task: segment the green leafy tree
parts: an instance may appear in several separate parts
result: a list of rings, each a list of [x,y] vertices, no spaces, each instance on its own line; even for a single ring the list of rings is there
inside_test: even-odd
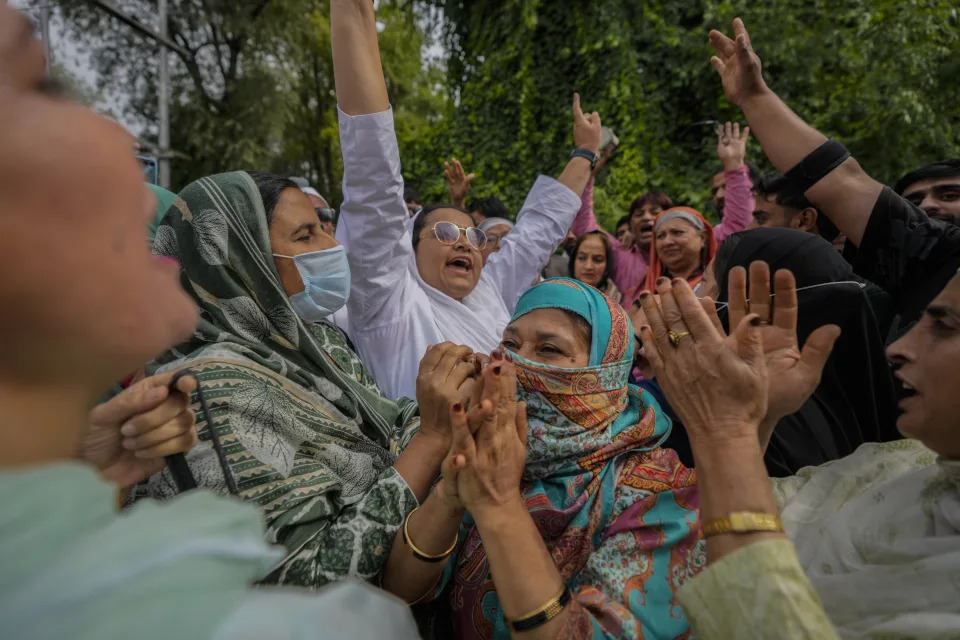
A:
[[[957,3],[945,0],[780,0],[746,5],[725,0],[595,0],[591,2],[545,2],[541,0],[422,0],[444,10],[450,92],[458,98],[441,131],[432,132],[438,146],[424,145],[417,150],[431,161],[416,160],[417,166],[437,165],[444,155],[456,153],[477,176],[473,191],[500,195],[516,210],[537,173],[553,173],[563,165],[571,144],[569,109],[571,92],[580,91],[586,108],[599,111],[621,140],[620,150],[598,181],[595,208],[610,229],[635,196],[646,190],[663,189],[677,201],[713,214],[709,199],[710,177],[718,166],[711,121],[743,118],[723,97],[720,83],[709,63],[708,31],[712,28],[728,29],[733,16],[740,15],[746,22],[770,83],[801,115],[829,135],[842,139],[876,177],[890,182],[909,169],[945,157],[960,155],[960,54],[960,36]],[[431,197],[441,198],[444,187],[439,172],[421,177]],[[754,143],[747,159],[769,167]]]
[[[236,169],[255,169],[307,176],[334,204],[339,204],[341,168],[330,44],[328,0],[169,0],[168,34],[187,54],[171,53],[171,146],[179,155],[172,164],[172,184],[175,189],[202,175]],[[125,97],[123,108],[132,119],[148,124],[144,138],[156,139],[157,97],[157,46],[89,3],[60,0],[59,7],[70,37],[90,54],[98,72],[99,90]],[[421,51],[426,41],[413,7],[381,0],[379,15],[384,63],[403,141],[415,140],[446,111],[441,73],[437,67],[423,67]],[[123,12],[156,29],[156,0],[122,0],[115,3]]]

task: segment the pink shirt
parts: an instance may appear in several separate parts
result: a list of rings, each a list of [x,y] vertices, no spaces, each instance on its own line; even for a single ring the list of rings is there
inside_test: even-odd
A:
[[[648,268],[648,256],[635,247],[623,248],[616,237],[602,229],[597,223],[593,209],[593,181],[591,180],[584,190],[581,200],[581,207],[575,219],[571,228],[577,237],[593,231],[601,231],[606,234],[612,244],[614,255],[613,275],[612,279],[619,290],[625,294],[632,289],[645,278]],[[633,301],[625,298],[622,302],[625,308],[629,308]],[[577,258],[572,256],[572,261]]]
[[[713,228],[718,245],[728,236],[745,229],[753,221],[754,201],[752,193],[752,183],[747,166],[724,172],[726,183],[723,220]]]
[[[596,221],[593,209],[593,180],[586,186],[581,199],[581,207],[571,227],[574,234],[578,236],[594,231],[601,231],[606,234],[612,244],[614,255],[614,274],[612,279],[624,296],[621,304],[629,310],[639,294],[639,289],[634,295],[630,295],[639,283],[645,279],[649,266],[649,255],[634,246],[627,248],[622,247],[616,237],[601,228]],[[744,230],[753,219],[754,202],[752,194],[752,184],[747,166],[743,166],[735,170],[725,171],[726,189],[723,221],[713,227],[714,235],[719,245],[729,235]]]

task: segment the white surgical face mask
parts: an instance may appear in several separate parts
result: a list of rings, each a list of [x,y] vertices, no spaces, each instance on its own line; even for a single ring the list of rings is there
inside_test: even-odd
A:
[[[337,246],[330,249],[300,254],[296,256],[273,254],[274,256],[293,260],[305,287],[304,291],[290,297],[291,306],[304,322],[317,322],[341,309],[349,298],[350,286],[350,270],[343,246]]]

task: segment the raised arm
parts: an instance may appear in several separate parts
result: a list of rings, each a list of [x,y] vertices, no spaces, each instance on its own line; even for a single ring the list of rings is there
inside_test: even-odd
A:
[[[403,200],[403,184],[397,141],[380,60],[373,4],[370,0],[332,0],[331,5],[331,32],[344,172],[343,183],[344,196],[336,237],[346,249],[351,272],[351,294],[348,307],[358,348],[364,353],[363,331],[398,321],[400,312],[412,313],[418,306],[403,303],[422,293],[407,266],[413,259],[413,249],[408,230],[408,211]]]
[[[760,59],[753,50],[743,22],[738,18],[733,22],[734,40],[715,30],[710,32],[710,42],[716,53],[711,62],[720,75],[728,99],[742,109],[754,134],[774,167],[782,173],[786,173],[827,140],[825,136],[808,125],[785,104],[766,84],[762,76]],[[856,245],[860,244],[873,208],[884,186],[867,175],[853,158],[849,158],[806,192],[806,196],[820,207],[841,231]]]
[[[331,36],[336,90],[338,105],[343,112],[351,116],[386,111],[390,107],[380,58],[373,1],[369,0],[331,0]]]
[[[580,95],[575,93],[573,99],[574,131],[574,140],[576,149],[585,149],[599,156],[599,147],[602,140],[602,131],[601,118],[597,112],[586,114],[581,110]],[[580,197],[592,176],[592,168],[589,162],[582,158],[573,158],[568,163],[564,170],[557,179],[562,184],[566,186]]]
[[[591,177],[591,166],[588,160],[577,157],[570,160],[564,170],[556,180],[541,176],[534,185],[518,215],[516,228],[502,240],[500,251],[493,253],[484,269],[484,277],[493,278],[499,288],[508,310],[512,310],[521,294],[532,285],[542,269],[565,236],[582,204],[580,199]],[[573,103],[574,123],[574,139],[576,147],[598,153],[601,136],[601,122],[598,113],[586,115],[581,111],[579,95],[575,94]]]
[[[719,244],[731,234],[744,230],[753,220],[754,203],[752,193],[752,183],[750,179],[749,170],[745,162],[746,147],[749,136],[750,128],[746,126],[742,134],[739,123],[726,122],[726,126],[717,124],[718,145],[717,154],[722,164],[726,184],[722,221],[714,227],[714,236]]]

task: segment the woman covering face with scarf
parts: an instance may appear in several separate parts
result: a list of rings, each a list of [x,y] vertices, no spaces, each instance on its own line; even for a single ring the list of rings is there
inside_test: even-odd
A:
[[[235,172],[200,179],[183,189],[158,228],[154,250],[181,263],[181,284],[201,310],[200,321],[192,336],[163,355],[147,370],[151,373],[190,368],[203,387],[213,425],[207,424],[197,396],[192,397],[201,443],[187,454],[187,461],[199,486],[226,494],[230,475],[241,497],[260,506],[266,518],[268,542],[285,545],[288,555],[270,580],[314,587],[346,577],[370,578],[378,574],[390,543],[408,511],[424,496],[449,445],[449,427],[425,414],[420,432],[414,403],[397,404],[384,398],[338,329],[323,319],[344,304],[349,292],[349,270],[341,247],[322,231],[311,203],[292,181],[268,174]],[[166,499],[178,492],[169,470],[152,476],[145,493]],[[224,449],[228,473],[223,471],[211,443],[210,428],[215,428]],[[466,383],[470,367],[458,365],[444,377]],[[457,349],[443,347],[446,361],[459,361]]]
[[[484,392],[466,413],[464,406],[453,406],[454,445],[443,469],[443,480],[421,509],[411,515],[396,543],[384,574],[383,586],[410,601],[438,597],[450,605],[455,638],[508,638],[512,630],[530,629],[529,637],[580,637],[685,637],[689,627],[674,597],[677,587],[700,569],[703,557],[694,549],[698,538],[697,496],[693,473],[681,465],[673,452],[659,447],[671,426],[647,392],[627,384],[635,346],[627,313],[591,287],[571,279],[549,279],[523,295],[503,338],[504,352],[495,352],[485,374]]]

